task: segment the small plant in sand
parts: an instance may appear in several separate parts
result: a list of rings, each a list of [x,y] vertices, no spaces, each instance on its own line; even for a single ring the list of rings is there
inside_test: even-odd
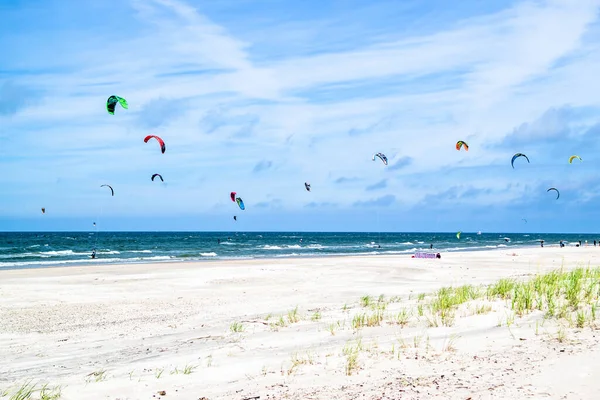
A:
[[[330,323],[328,326],[328,330],[331,334],[333,336],[335,335],[337,326],[335,323]]]
[[[346,358],[345,371],[346,375],[351,376],[358,368],[358,357],[359,353],[363,350],[362,341],[360,337],[354,344],[348,343],[344,346],[343,350],[343,354],[344,354]]]
[[[488,313],[492,311],[492,306],[488,304],[479,304],[475,306],[474,310],[474,314],[475,314],[479,315]]]
[[[213,357],[212,355],[208,355],[207,358],[207,367],[211,367],[212,365]]]
[[[159,380],[162,375],[164,371],[164,368],[160,368],[162,369],[156,369],[155,372],[155,378]]]
[[[14,391],[9,400],[26,400],[30,399],[33,394],[37,391],[36,387],[37,385],[30,380],[29,380]],[[9,393],[9,390],[6,390],[5,394],[3,394],[3,397]]]
[[[361,304],[363,307],[367,307],[372,303],[372,299],[371,296],[366,295],[366,296],[361,297]]]
[[[102,370],[96,371],[93,372],[87,375],[86,378],[87,382],[93,381],[98,382],[106,380],[107,376],[107,371],[103,369]]]
[[[559,326],[556,333],[556,338],[559,343],[563,343],[567,340],[567,336],[565,328],[563,326]]]
[[[289,375],[293,374],[300,365],[309,365],[307,364],[313,365],[314,363],[314,357],[308,352],[307,351],[306,356],[300,356],[297,352],[291,355],[291,365],[287,372],[288,376]]]
[[[453,334],[446,340],[443,346],[442,351],[447,352],[452,352],[456,350],[455,343],[457,341],[458,337],[457,335]]]
[[[295,323],[299,322],[300,318],[300,317],[298,314],[298,307],[297,305],[294,309],[289,311],[287,316],[288,318],[289,323]]]
[[[366,323],[367,326],[371,327],[380,325],[383,318],[384,314],[382,310],[378,310],[373,313],[367,316]]]
[[[410,317],[410,312],[406,309],[403,308],[395,315],[393,319],[395,323],[403,327],[407,325],[409,321]]]
[[[186,364],[184,367],[183,371],[182,371],[184,375],[188,375],[192,373],[192,372],[198,367],[194,365],[190,365]]]
[[[585,311],[581,310],[579,310],[578,312],[577,310],[576,320],[576,324],[577,328],[583,328],[585,325],[586,319],[586,315]]]
[[[321,318],[321,313],[318,311],[316,311],[311,317],[311,321],[315,322],[320,320]]]
[[[415,349],[417,349],[419,348],[423,337],[421,336],[414,336],[413,339],[413,345]]]
[[[361,313],[363,314],[358,314],[353,317],[352,322],[352,328],[356,330],[360,329],[366,325],[367,318],[365,313]]]
[[[242,323],[235,321],[230,326],[230,328],[231,332],[236,333],[240,333],[244,331],[244,327]]]

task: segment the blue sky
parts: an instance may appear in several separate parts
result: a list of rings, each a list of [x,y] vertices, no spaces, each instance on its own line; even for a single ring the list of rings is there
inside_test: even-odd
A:
[[[238,230],[598,232],[600,172],[600,49],[599,0],[497,1],[374,1],[342,0],[289,2],[282,0],[125,0],[121,2],[54,0],[7,0],[0,4],[0,170],[0,230],[87,230],[95,220],[106,230]],[[112,93],[128,99],[130,109],[107,114],[104,103]],[[162,155],[156,142],[143,143],[147,134],[161,135],[168,148]],[[241,212],[228,198],[233,189],[243,198],[247,209]],[[509,161],[516,151],[529,155],[530,165],[520,159],[512,169]],[[375,152],[387,154],[389,166],[370,159]],[[470,151],[455,151],[456,140],[467,141]],[[116,195],[111,198],[101,184],[112,184]],[[545,191],[550,187],[560,188],[560,199]],[[567,163],[571,154],[581,155],[583,162]],[[153,173],[160,173],[166,182],[150,181]],[[304,181],[311,182],[312,192],[304,190]]]

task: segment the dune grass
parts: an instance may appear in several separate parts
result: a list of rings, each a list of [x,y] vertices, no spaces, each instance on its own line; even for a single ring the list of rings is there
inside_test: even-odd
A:
[[[30,380],[15,388],[12,392],[9,388],[0,392],[0,397],[5,397],[10,395],[9,400],[57,400],[61,398],[62,394],[62,386],[49,386],[46,382],[45,384],[35,383],[31,380]]]
[[[240,333],[244,331],[244,327],[242,323],[235,321],[230,326],[230,331],[233,333]]]

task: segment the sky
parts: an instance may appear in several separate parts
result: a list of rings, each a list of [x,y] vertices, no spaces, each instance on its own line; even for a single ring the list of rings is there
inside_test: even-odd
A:
[[[439,0],[305,0],[125,0],[120,2],[59,0],[4,0],[0,4],[0,231],[39,230],[90,230],[94,221],[105,230],[378,231],[599,232],[600,212],[600,47],[599,0],[491,1],[467,0],[455,3]],[[108,115],[105,105],[110,94],[125,97],[130,107]],[[167,144],[164,155],[154,139],[144,144],[145,135],[160,135]],[[242,211],[228,197],[235,190],[247,207]],[[531,163],[520,157],[511,168],[511,157],[518,152],[526,154]],[[458,139],[468,142],[469,151],[455,149]],[[388,157],[388,166],[372,156],[380,151]],[[150,181],[153,173],[160,173],[165,181]],[[568,158],[576,153],[583,159],[569,164]],[[111,184],[116,194],[111,196],[104,184]]]

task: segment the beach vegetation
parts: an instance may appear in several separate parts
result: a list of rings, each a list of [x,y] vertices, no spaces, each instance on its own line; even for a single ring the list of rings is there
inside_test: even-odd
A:
[[[403,308],[398,313],[394,315],[393,322],[403,327],[407,325],[411,316],[409,311],[407,309]]]
[[[197,367],[198,366],[187,364],[186,364],[183,369],[182,372],[184,375],[188,375],[192,373]]]
[[[456,351],[456,349],[455,344],[458,338],[457,334],[452,334],[445,342],[442,350],[445,352],[451,352]]]
[[[36,387],[37,385],[30,380],[29,380],[17,388],[14,392],[10,397],[10,400],[26,400],[30,399],[33,394],[37,391]]]
[[[162,375],[164,371],[164,368],[159,368],[161,369],[156,369],[155,372],[155,378],[159,380]]]
[[[373,313],[367,316],[366,323],[367,326],[370,327],[376,326],[380,326],[381,322],[384,318],[383,311],[379,310],[378,310]]]
[[[318,311],[316,311],[311,317],[311,321],[315,322],[320,320],[321,318],[321,313]]]
[[[86,376],[87,383],[88,382],[92,381],[99,382],[106,380],[107,376],[107,371],[103,369],[101,370],[92,372]]]
[[[362,338],[358,338],[354,343],[347,342],[343,349],[343,353],[346,358],[345,369],[345,374],[349,376],[353,374],[358,368],[358,358],[359,354],[363,349]]]
[[[244,327],[242,323],[235,321],[230,326],[230,328],[231,332],[236,333],[240,333],[244,331]]]
[[[492,306],[489,304],[479,304],[477,305],[476,305],[474,310],[475,314],[479,315],[488,313],[492,311]]]
[[[567,339],[567,334],[565,329],[564,326],[559,326],[556,333],[556,338],[559,343],[564,343]]]
[[[335,323],[331,323],[328,325],[328,329],[332,336],[335,336],[336,329],[336,325]]]
[[[361,304],[363,307],[367,307],[372,303],[372,299],[371,296],[366,295],[366,296],[361,297]]]
[[[487,290],[487,296],[490,298],[494,298],[498,297],[502,299],[506,299],[510,297],[516,283],[513,279],[501,279],[494,284],[489,286]]]
[[[304,365],[309,365],[307,364],[313,365],[314,363],[314,358],[308,351],[305,356],[302,356],[297,353],[292,354],[291,359],[291,365],[287,372],[288,375],[292,375],[297,369],[299,366]]]
[[[367,323],[367,317],[365,313],[361,313],[363,314],[358,314],[353,317],[352,322],[352,328],[356,330],[360,329],[366,325]]]
[[[287,315],[289,323],[296,323],[300,321],[300,317],[298,314],[298,306],[295,307],[295,308],[289,311]]]

